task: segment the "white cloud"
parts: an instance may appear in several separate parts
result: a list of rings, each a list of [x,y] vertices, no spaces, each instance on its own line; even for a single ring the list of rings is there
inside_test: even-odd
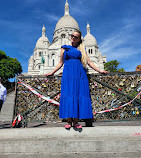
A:
[[[100,44],[100,49],[102,53],[107,55],[107,59],[110,60],[115,60],[115,59],[119,60],[124,58],[125,59],[130,57],[130,58],[134,55],[138,55],[141,51],[141,49],[137,48],[136,48],[135,44],[137,39],[136,38],[134,35],[135,34],[135,30],[136,24],[130,23],[125,25],[121,28],[115,32],[114,32],[106,39],[101,43]]]
[[[52,14],[46,13],[45,15],[44,13],[44,17],[45,17],[50,21],[57,21],[61,18],[59,16]]]
[[[89,6],[85,5],[86,1],[87,0],[78,0],[80,1],[76,1],[75,3],[70,4],[70,3],[69,1],[70,7],[70,14],[73,15],[78,15],[83,16],[88,14],[89,10],[87,7]]]
[[[46,20],[51,22],[56,21],[58,21],[60,18],[61,17],[55,14],[56,13],[51,13],[45,10],[41,10],[40,8],[37,8],[33,10],[32,13],[33,13],[35,18],[38,19],[46,19]]]
[[[136,49],[132,47],[127,47],[125,48],[121,48],[113,49],[113,52],[111,52],[108,54],[107,55],[108,60],[116,60],[114,59],[119,60],[128,59],[126,58],[131,59],[133,55],[134,56],[140,56],[141,49]]]
[[[31,5],[36,3],[40,1],[41,0],[25,0],[21,2],[24,3],[27,5]]]
[[[5,26],[6,28],[10,28],[7,30],[13,30],[11,29],[18,30],[22,30],[22,32],[26,30],[29,30],[33,28],[33,24],[31,20],[31,22],[27,21],[29,22],[21,21],[17,21],[2,19],[0,19],[0,26]],[[34,24],[34,29],[39,26],[35,25]],[[2,30],[2,27],[1,28]]]

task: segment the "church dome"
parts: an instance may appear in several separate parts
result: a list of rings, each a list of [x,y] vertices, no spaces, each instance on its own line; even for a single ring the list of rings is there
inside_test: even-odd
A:
[[[87,34],[84,38],[84,42],[85,46],[88,46],[97,45],[97,42],[95,38],[91,33],[90,35],[90,26],[88,23],[86,29],[87,27]]]
[[[43,25],[42,32],[42,36],[37,40],[36,44],[36,48],[43,48],[48,46],[50,42],[49,41],[45,34],[46,30],[44,26]]]
[[[39,38],[36,43],[36,49],[37,47],[40,48],[44,48],[44,46],[47,46],[49,42],[48,38],[45,36],[44,38],[43,36]]]
[[[90,34],[87,34],[84,38],[85,47],[86,46],[97,45],[97,42],[94,36]]]
[[[80,30],[79,27],[79,26],[76,20],[71,16],[70,17],[69,11],[69,7],[68,0],[66,0],[65,7],[65,11],[64,16],[60,18],[60,19],[57,23],[55,28],[53,40],[54,39],[57,37],[58,37],[58,32],[57,31],[65,28],[69,28],[73,30]]]
[[[72,16],[68,15],[64,15],[57,23],[56,25],[55,32],[60,29],[63,28],[71,28],[75,29],[80,30],[79,27],[78,23],[76,21]]]

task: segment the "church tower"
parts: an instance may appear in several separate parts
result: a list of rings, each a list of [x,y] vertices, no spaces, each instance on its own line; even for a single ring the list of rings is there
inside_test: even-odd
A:
[[[68,0],[66,0],[64,8],[64,14],[58,21],[55,28],[53,35],[53,39],[51,43],[49,41],[46,34],[46,29],[44,25],[43,24],[42,31],[42,36],[37,40],[33,55],[32,54],[29,60],[28,71],[29,76],[30,75],[34,75],[45,74],[52,71],[56,66],[59,63],[60,59],[61,46],[64,45],[70,45],[71,43],[70,38],[71,40],[71,35],[74,31],[75,30],[80,30],[79,26],[77,22],[70,14],[70,9],[69,5]],[[106,57],[101,55],[99,51],[99,46],[98,48],[97,42],[94,36],[91,34],[90,27],[89,23],[87,23],[86,30],[87,28],[87,33],[85,37],[83,38],[87,53],[93,63],[94,62],[100,69],[104,69],[103,63],[106,62]],[[95,71],[90,68],[88,68],[88,72],[90,73],[94,73]],[[58,71],[55,73],[58,74],[62,72],[63,71],[63,67]],[[44,58],[44,63],[43,61]]]
[[[87,53],[92,62],[98,67],[102,70],[104,69],[104,67],[103,63],[107,62],[106,61],[106,58],[101,56],[101,54],[99,50],[99,45],[98,47],[97,42],[95,38],[91,33],[90,30],[90,26],[88,22],[86,28],[87,29],[87,33],[85,37],[84,38],[84,42],[86,50]],[[95,71],[89,67],[88,68],[88,73],[92,73]]]

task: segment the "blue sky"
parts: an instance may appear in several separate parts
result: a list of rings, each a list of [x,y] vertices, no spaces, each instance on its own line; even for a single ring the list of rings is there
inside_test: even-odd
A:
[[[86,34],[86,26],[88,21],[91,27],[91,33],[96,39],[102,54],[107,56],[107,61],[114,60],[118,60],[120,63],[119,68],[123,68],[127,71],[135,71],[135,67],[139,64],[141,64],[141,0],[68,0],[70,8],[70,15],[77,21],[82,32],[83,38]],[[36,42],[41,35],[41,30],[44,23],[46,29],[46,33],[48,38],[50,42],[52,42],[53,34],[57,22],[64,14],[64,7],[66,0],[6,0],[1,2],[0,9],[0,50],[5,51],[8,56],[19,59],[18,60],[21,64],[23,68],[23,72],[27,72],[28,68],[28,60],[33,53],[35,46]]]

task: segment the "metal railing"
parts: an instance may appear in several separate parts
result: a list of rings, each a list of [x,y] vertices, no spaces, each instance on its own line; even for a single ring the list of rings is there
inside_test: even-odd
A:
[[[105,75],[103,74],[94,74],[88,75],[89,82],[90,88],[92,105],[94,117],[94,121],[101,120],[126,120],[124,119],[132,120],[141,118],[141,100],[140,95],[134,100],[138,93],[137,89],[141,86],[141,72],[117,72],[115,73],[109,73]],[[45,100],[43,97],[49,98],[59,102],[60,98],[61,82],[61,76],[52,76],[48,77],[34,76],[24,76],[16,78],[16,92],[14,112],[13,119],[20,113],[23,117],[23,121],[25,125],[29,121],[57,121],[59,118],[59,106],[55,104]],[[123,108],[122,105],[126,105]]]

